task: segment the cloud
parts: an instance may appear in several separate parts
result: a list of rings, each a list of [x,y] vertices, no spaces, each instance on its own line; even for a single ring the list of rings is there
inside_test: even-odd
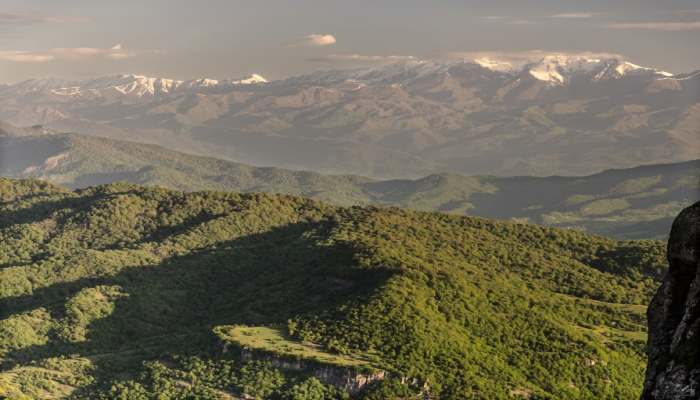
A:
[[[120,45],[118,44],[108,49],[87,47],[67,48],[55,48],[48,50],[48,55],[54,56],[57,59],[72,61],[80,61],[98,58],[119,60],[138,56],[143,54],[154,53],[154,51],[133,50],[125,49]]]
[[[149,54],[160,53],[160,51],[136,50],[125,49],[118,44],[110,48],[77,47],[73,48],[56,48],[40,51],[0,51],[0,60],[19,62],[44,62],[56,60],[67,61],[82,61],[98,59],[103,59],[120,60],[134,57],[145,54]]]
[[[4,10],[0,10],[0,24],[15,24],[19,25],[49,23],[47,24],[62,24],[88,22],[93,19],[84,16],[74,15],[52,14],[47,14],[38,12],[30,11]]]
[[[606,27],[617,29],[645,29],[654,30],[675,31],[696,29],[700,29],[700,21],[698,22],[671,22],[649,23],[616,23],[604,25]]]
[[[50,61],[54,59],[54,56],[40,55],[34,55],[27,52],[17,51],[0,51],[0,60],[18,62],[33,62],[38,63]]]
[[[515,20],[502,16],[484,16],[479,19],[489,22],[495,22],[508,24],[515,25],[535,25],[536,23],[526,20]]]
[[[335,44],[338,40],[332,35],[325,35],[314,34],[310,35],[304,36],[304,40],[295,45],[297,46],[321,46]]]
[[[373,55],[375,56],[365,55],[352,54],[350,55],[331,55],[324,57],[307,59],[307,61],[332,62],[386,62],[408,60],[414,59],[414,56],[403,56],[395,55],[383,56]]]
[[[700,9],[696,9],[692,10],[684,10],[676,12],[677,15],[682,16],[691,16],[700,13]]]
[[[590,18],[594,16],[594,13],[590,13],[586,12],[587,13],[564,13],[552,15],[549,15],[548,18]]]

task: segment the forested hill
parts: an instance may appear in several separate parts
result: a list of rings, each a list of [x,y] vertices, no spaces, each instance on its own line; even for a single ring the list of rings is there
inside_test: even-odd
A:
[[[343,399],[350,395],[302,371],[279,369],[259,360],[242,362],[240,353],[219,351],[214,332],[231,334],[244,325],[260,327],[246,332],[248,340],[274,344],[282,349],[312,348],[324,358],[349,357],[361,370],[379,369],[427,383],[437,399],[507,399],[528,396],[545,399],[636,398],[641,391],[645,359],[645,308],[665,271],[664,244],[653,240],[621,242],[583,233],[448,214],[371,206],[343,208],[296,196],[206,191],[195,193],[129,184],[111,184],[73,192],[41,181],[0,179],[0,355],[3,361],[0,380],[31,397],[121,398],[125,399],[234,398],[245,393],[267,399]],[[386,379],[355,396],[367,399],[409,398],[423,389]],[[285,328],[278,338],[254,337],[270,331],[270,324]]]
[[[357,176],[333,176],[312,172],[253,166],[207,157],[196,156],[169,150],[159,146],[73,134],[58,134],[44,128],[22,129],[0,123],[0,175],[16,178],[42,178],[72,189],[122,181],[148,185],[160,185],[183,190],[218,190],[296,194],[343,206],[362,205],[400,206],[418,210],[452,212],[502,220],[534,223],[545,226],[565,227],[622,239],[646,238],[663,239],[668,233],[672,219],[683,208],[700,198],[698,183],[700,165],[698,161],[609,171],[586,177],[513,177],[505,178],[490,176],[471,177],[451,174],[430,175],[422,179],[379,181]]]

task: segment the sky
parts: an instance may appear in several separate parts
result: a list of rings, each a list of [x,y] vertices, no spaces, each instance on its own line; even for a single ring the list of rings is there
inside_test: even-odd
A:
[[[292,1],[195,0],[0,0],[0,83],[14,83],[34,77],[56,77],[80,79],[117,74],[132,74],[174,79],[210,78],[215,79],[238,78],[255,73],[272,80],[323,70],[360,67],[412,57],[422,59],[447,59],[488,52],[496,54],[536,51],[573,53],[586,52],[618,54],[633,63],[674,73],[700,70],[700,0],[527,0],[479,0],[296,0]]]

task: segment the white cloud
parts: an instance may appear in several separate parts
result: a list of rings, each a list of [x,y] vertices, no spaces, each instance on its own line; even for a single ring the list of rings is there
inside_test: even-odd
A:
[[[134,50],[125,49],[119,44],[109,48],[78,47],[72,48],[56,48],[39,51],[0,51],[0,60],[19,62],[45,62],[54,60],[69,61],[84,61],[94,59],[105,59],[120,60],[151,53],[160,53],[160,51]]]
[[[480,18],[483,20],[490,21],[492,21],[501,20],[506,18],[507,17],[499,16],[485,16]]]
[[[4,10],[0,10],[0,24],[36,24],[41,23],[58,24],[73,23],[88,22],[93,19],[84,16],[74,15],[52,14],[48,14],[32,11]]]
[[[550,18],[590,18],[594,16],[594,15],[595,14],[586,12],[587,13],[564,13],[547,16]]]
[[[321,46],[335,44],[338,40],[332,35],[325,35],[314,34],[310,35],[304,36],[304,40],[297,44],[297,46]]]
[[[17,51],[0,51],[0,60],[18,62],[33,62],[38,63],[50,61],[54,59],[54,56],[40,55],[34,55],[27,52]]]
[[[48,50],[48,54],[53,56],[57,59],[72,61],[79,61],[97,58],[103,58],[119,60],[129,58],[148,53],[153,53],[153,51],[133,50],[125,49],[119,44],[109,48],[95,48],[89,47],[67,48],[56,48]]]
[[[700,29],[700,21],[698,22],[671,22],[649,23],[616,23],[604,25],[606,27],[618,29],[643,29],[656,30],[675,31],[696,29]]]
[[[414,56],[403,56],[395,55],[383,56],[373,55],[375,56],[367,55],[352,54],[350,55],[331,55],[323,57],[317,58],[308,59],[308,61],[342,62],[383,62],[398,61],[414,59]]]

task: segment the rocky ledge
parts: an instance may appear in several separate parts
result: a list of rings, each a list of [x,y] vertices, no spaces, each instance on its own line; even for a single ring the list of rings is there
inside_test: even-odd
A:
[[[282,355],[263,350],[255,350],[248,347],[220,339],[216,345],[222,353],[227,353],[232,350],[241,352],[241,361],[245,362],[253,360],[270,362],[273,367],[304,372],[315,377],[322,382],[345,390],[351,394],[356,395],[373,384],[387,378],[394,378],[399,379],[401,383],[422,388],[422,395],[429,396],[431,389],[428,383],[415,378],[402,377],[385,371],[371,369],[355,368],[328,364],[310,359]]]
[[[669,240],[667,254],[669,265],[668,273],[648,308],[649,336],[647,348],[648,363],[644,387],[641,400],[679,399],[694,400],[700,399],[700,201],[682,211],[673,224]]]

